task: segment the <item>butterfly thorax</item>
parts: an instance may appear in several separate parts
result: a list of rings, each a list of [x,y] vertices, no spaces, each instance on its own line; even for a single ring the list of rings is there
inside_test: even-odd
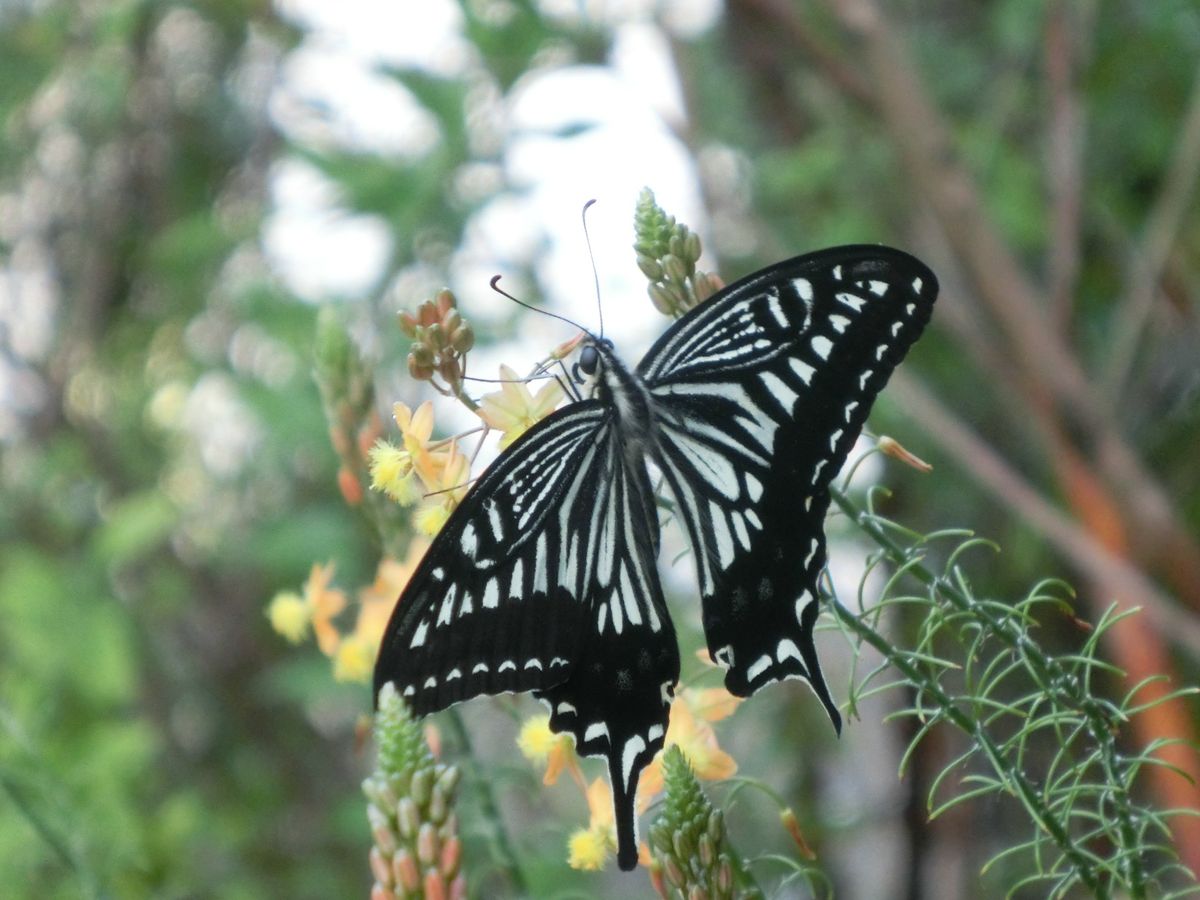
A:
[[[598,339],[593,344],[599,355],[592,395],[613,411],[617,433],[627,456],[633,459],[641,460],[652,437],[652,404],[648,389],[639,377],[625,366],[614,352],[611,342],[605,339]]]

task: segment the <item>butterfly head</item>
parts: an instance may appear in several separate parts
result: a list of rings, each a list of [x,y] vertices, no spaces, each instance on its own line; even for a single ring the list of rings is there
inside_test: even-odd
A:
[[[589,335],[585,340],[580,350],[578,359],[573,368],[573,374],[576,381],[581,386],[594,385],[597,381],[602,379],[607,363],[612,358],[613,350],[612,342],[606,338]]]

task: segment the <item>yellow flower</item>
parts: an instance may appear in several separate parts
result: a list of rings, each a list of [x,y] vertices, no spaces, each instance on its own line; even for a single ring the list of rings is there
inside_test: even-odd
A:
[[[311,622],[310,611],[304,599],[294,592],[281,592],[272,599],[267,612],[272,628],[291,643],[297,644],[307,636]]]
[[[719,780],[731,777],[737,770],[736,760],[719,747],[715,733],[709,723],[725,718],[732,713],[740,701],[721,687],[701,690],[685,689],[673,700],[664,746],[678,745],[699,779]],[[644,809],[655,795],[663,791],[663,778],[660,753],[643,772],[640,780],[638,802],[639,808]]]
[[[371,676],[377,651],[377,644],[357,634],[350,634],[340,641],[333,656],[335,681],[344,682],[352,682],[369,683]]]
[[[518,745],[523,755],[532,762],[547,764],[543,782],[546,786],[555,784],[564,768],[568,769],[582,786],[582,777],[574,751],[574,741],[569,734],[556,734],[549,728],[549,715],[540,715],[527,720],[522,727],[517,739]]]
[[[587,799],[590,817],[589,828],[576,830],[569,839],[568,846],[569,853],[568,862],[573,868],[592,871],[601,869],[616,847],[615,826],[611,792],[608,784],[603,778],[594,780],[587,789]]]
[[[421,496],[421,489],[414,466],[412,455],[387,441],[379,440],[368,450],[368,466],[372,481],[371,485],[372,489],[383,492],[401,505],[408,506],[416,502]]]
[[[506,365],[500,365],[501,389],[483,396],[477,415],[488,425],[502,432],[499,446],[502,450],[511,444],[532,425],[549,415],[565,397],[564,391],[556,379],[548,379],[535,394],[531,394],[527,383],[518,379],[516,372]]]
[[[414,412],[406,404],[398,402],[393,407],[393,416],[401,432],[401,447],[386,441],[376,441],[368,452],[368,466],[372,480],[372,488],[383,492],[402,505],[408,506],[417,502],[423,495],[422,484],[429,490],[436,490],[432,485],[438,482],[450,453],[450,447],[432,448],[430,444],[434,425],[433,404],[426,400]]]
[[[568,861],[570,866],[578,870],[593,871],[602,869],[612,851],[612,846],[615,842],[609,837],[606,831],[590,828],[576,830],[570,837],[568,843]]]
[[[332,620],[346,607],[346,596],[342,591],[328,587],[334,572],[334,567],[332,563],[325,566],[314,564],[303,590],[304,600],[308,608],[318,645],[322,652],[331,657],[342,639]]]
[[[451,441],[445,462],[436,478],[428,480],[422,475],[430,494],[418,510],[414,519],[415,526],[419,532],[429,537],[435,536],[441,529],[466,492],[469,472],[469,460],[459,451],[456,441]]]

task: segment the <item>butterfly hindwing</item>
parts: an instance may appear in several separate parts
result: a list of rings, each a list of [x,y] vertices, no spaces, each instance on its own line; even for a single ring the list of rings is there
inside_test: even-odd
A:
[[[694,551],[702,597],[704,626],[711,657],[727,667],[726,687],[744,697],[768,683],[793,676],[808,680],[837,727],[841,720],[823,679],[813,642],[817,580],[825,564],[824,516],[829,504],[828,487],[855,441],[875,397],[928,320],[938,286],[932,274],[918,261],[898,251],[866,246],[830,250],[780,263],[728,288],[675,323],[654,345],[638,368],[654,399],[659,424],[654,457],[669,483]]]
[[[589,553],[590,615],[570,679],[538,694],[550,704],[552,730],[573,733],[580,754],[607,758],[615,810],[619,863],[624,870],[636,866],[637,850],[634,800],[640,772],[663,746],[672,694],[680,669],[677,641],[664,601],[657,570],[658,525],[644,463],[624,462],[620,452],[614,452],[594,505],[585,510],[592,520],[585,530],[595,541]]]

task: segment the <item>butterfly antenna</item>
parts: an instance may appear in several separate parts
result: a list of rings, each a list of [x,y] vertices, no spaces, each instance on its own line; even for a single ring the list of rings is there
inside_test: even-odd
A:
[[[596,199],[590,199],[584,205],[581,213],[582,225],[592,270],[600,324],[599,333],[600,337],[604,336],[603,309],[600,293],[600,287],[597,268],[591,243],[587,220],[587,213],[590,207],[596,203]]]
[[[572,320],[566,317],[548,310],[534,306],[519,299],[509,293],[498,286],[502,276],[500,275],[494,275],[490,282],[490,286],[494,291],[521,306],[532,311],[558,319],[582,331],[588,331]]]

